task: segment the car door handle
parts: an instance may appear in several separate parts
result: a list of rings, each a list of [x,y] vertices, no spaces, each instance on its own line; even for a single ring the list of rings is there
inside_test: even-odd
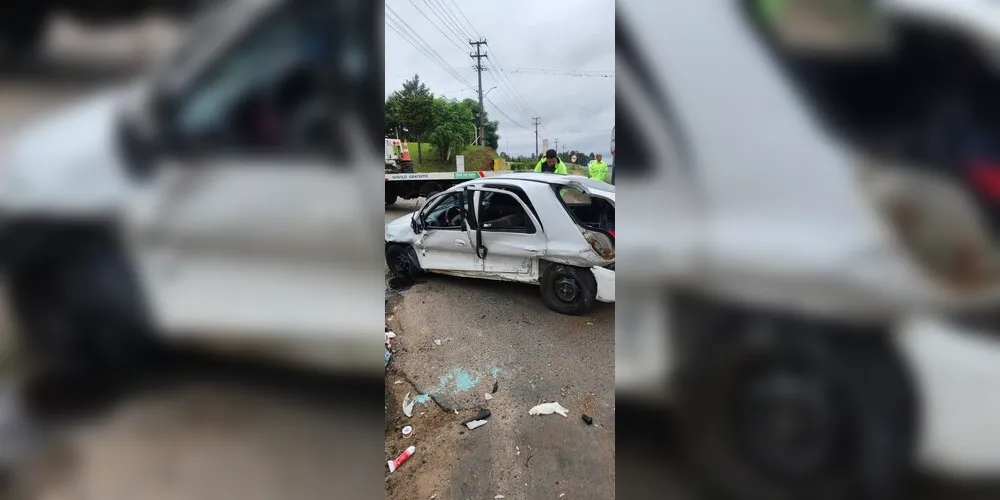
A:
[[[455,242],[456,245],[462,247],[466,246],[466,242],[465,241],[460,239],[456,239]]]

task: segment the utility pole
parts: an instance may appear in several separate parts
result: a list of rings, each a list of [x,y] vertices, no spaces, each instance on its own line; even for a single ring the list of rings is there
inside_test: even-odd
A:
[[[539,155],[539,151],[538,138],[539,140],[538,131],[538,127],[540,124],[541,117],[534,117],[532,118],[535,129],[535,138],[536,152],[535,157],[537,158]]]
[[[482,72],[486,70],[480,61],[487,56],[486,52],[481,52],[481,45],[488,45],[485,37],[477,41],[470,41],[469,44],[476,47],[476,53],[470,53],[470,57],[476,60],[476,64],[473,68],[477,70],[478,80],[479,110],[479,121],[478,125],[479,135],[478,145],[483,147],[485,134],[484,125],[484,98],[482,80]]]
[[[559,140],[560,139],[556,138],[554,140],[555,148],[555,150],[558,154],[559,150]]]

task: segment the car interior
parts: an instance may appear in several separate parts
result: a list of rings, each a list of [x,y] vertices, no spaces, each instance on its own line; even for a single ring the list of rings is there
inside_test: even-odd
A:
[[[458,193],[454,193],[446,196],[427,213],[424,220],[426,227],[431,228],[443,229],[447,228],[452,229],[464,229],[463,222],[462,211],[460,205],[460,197]]]
[[[560,198],[577,221],[586,228],[600,231],[606,233],[614,239],[615,229],[615,207],[605,199],[591,196],[577,188],[564,186],[557,189]]]
[[[326,61],[328,54],[326,36],[306,19],[306,13],[292,10],[284,13],[269,21],[227,54],[196,88],[189,92],[181,113],[179,126],[187,136],[225,148],[249,149],[260,152],[318,148],[331,139],[332,119],[326,97],[330,88]]]
[[[530,220],[526,215],[522,206],[515,197],[507,194],[491,192],[485,192],[482,196],[480,205],[479,218],[482,222],[482,230],[533,233],[535,230]]]

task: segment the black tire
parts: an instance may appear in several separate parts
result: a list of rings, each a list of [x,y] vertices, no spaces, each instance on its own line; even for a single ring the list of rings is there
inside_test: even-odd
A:
[[[32,283],[14,279],[13,301],[22,341],[32,365],[42,371],[88,376],[118,376],[132,374],[148,366],[158,352],[158,348],[142,296],[125,258],[111,244],[86,244],[67,251],[68,255],[57,263],[50,263],[52,272],[44,273],[44,281]]]
[[[420,272],[418,263],[415,262],[411,254],[410,248],[403,245],[391,244],[386,247],[386,262],[392,276],[404,278],[408,280],[412,280],[419,276]]]
[[[709,328],[691,334],[691,345],[678,386],[678,411],[689,459],[701,484],[715,497],[746,500],[851,499],[896,499],[911,465],[917,425],[915,397],[908,373],[885,335],[846,329],[822,329],[799,320],[764,318],[755,315],[739,314],[708,323]],[[799,430],[801,441],[788,440],[775,423],[779,416]]]
[[[397,194],[388,187],[385,192],[385,205],[391,205],[395,204],[398,198]]]
[[[541,294],[545,304],[554,311],[568,315],[581,315],[591,310],[596,303],[597,291],[597,283],[592,273],[587,269],[559,264],[551,264],[542,274],[540,281]]]

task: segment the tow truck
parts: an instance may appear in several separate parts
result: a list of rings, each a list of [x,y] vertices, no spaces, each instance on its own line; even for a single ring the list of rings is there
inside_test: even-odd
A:
[[[414,172],[407,141],[401,141],[397,138],[385,138],[385,205],[392,205],[400,198],[404,199],[429,198],[456,185],[471,179],[489,177],[509,172],[489,170],[423,173]]]

